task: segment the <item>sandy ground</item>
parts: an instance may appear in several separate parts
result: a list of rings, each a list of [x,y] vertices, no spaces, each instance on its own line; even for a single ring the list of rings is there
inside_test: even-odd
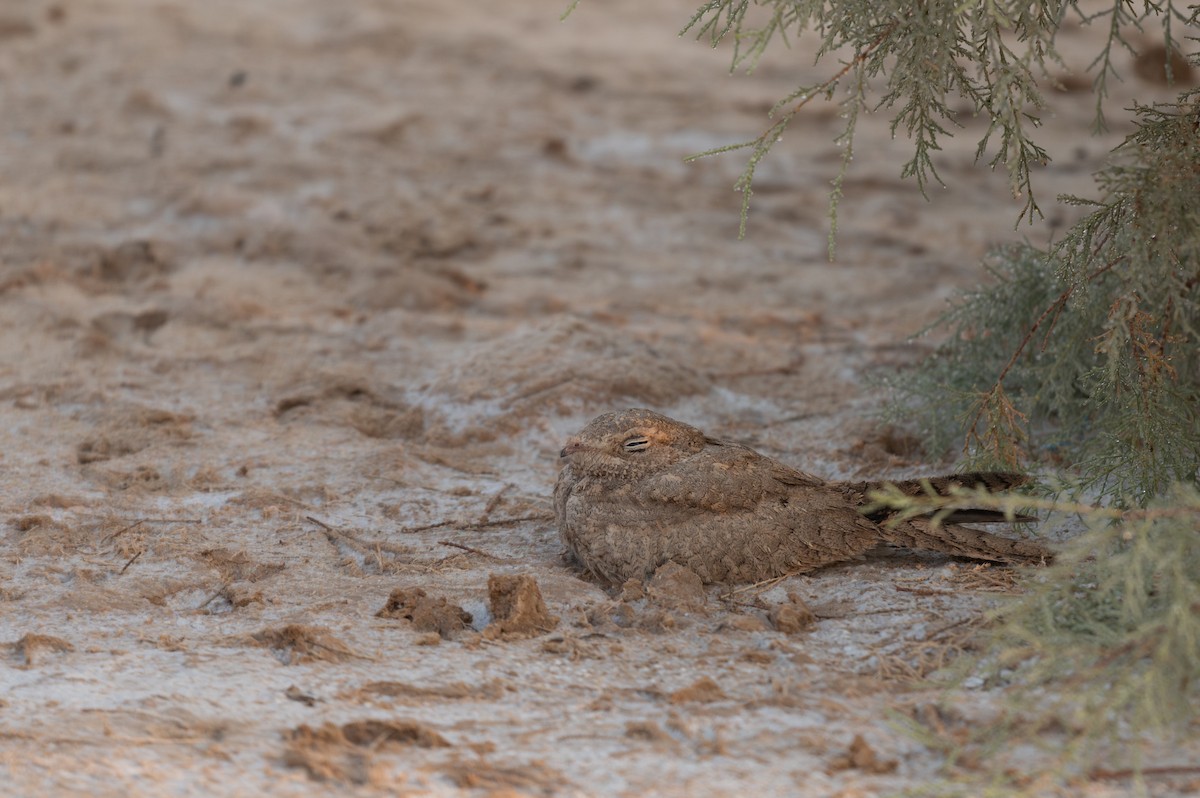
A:
[[[896,731],[896,717],[928,717],[937,694],[909,682],[954,657],[980,610],[1013,585],[1009,572],[898,551],[754,590],[698,589],[671,577],[622,593],[585,580],[564,558],[548,510],[561,441],[600,411],[647,405],[826,476],[906,475],[947,468],[874,419],[880,403],[863,378],[924,351],[906,337],[933,319],[953,292],[980,280],[978,259],[990,243],[1012,240],[1017,204],[1001,176],[971,165],[978,120],[938,160],[950,186],[925,201],[897,176],[908,143],[891,141],[883,114],[864,120],[846,193],[837,263],[826,261],[827,189],[837,167],[838,109],[815,104],[761,169],[747,241],[736,242],[739,154],[684,166],[682,155],[757,134],[771,101],[818,72],[799,51],[766,62],[752,78],[726,76],[729,53],[674,36],[693,8],[687,1],[587,3],[564,25],[559,0],[518,0],[490,9],[458,1],[98,0],[77,4],[8,0],[0,13],[0,474],[0,763],[6,795],[327,795],[330,787],[360,795],[877,795],[936,779],[943,755]],[[1056,161],[1036,178],[1056,225],[1055,192],[1092,193],[1090,173],[1124,131],[1085,139],[1090,95],[1061,94],[1044,136]],[[958,698],[960,730],[1000,692],[978,683]],[[1071,28],[1063,41],[1085,54],[1098,34]],[[1092,795],[1124,794],[1120,781],[1077,785]],[[802,629],[794,598],[811,606],[817,623]],[[1126,83],[1116,107],[1149,89]],[[1044,243],[1051,223],[1022,231]]]

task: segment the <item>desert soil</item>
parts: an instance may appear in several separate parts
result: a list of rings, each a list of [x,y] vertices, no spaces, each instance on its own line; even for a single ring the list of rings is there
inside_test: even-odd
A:
[[[563,557],[548,504],[563,439],[600,411],[650,406],[824,476],[913,475],[950,466],[877,419],[881,399],[866,381],[881,368],[916,361],[930,344],[908,338],[938,315],[953,292],[981,281],[980,257],[990,245],[1026,236],[1041,244],[1068,219],[1053,205],[1056,192],[1093,193],[1090,175],[1128,128],[1089,139],[1089,91],[1058,93],[1042,136],[1055,160],[1035,178],[1050,219],[1013,233],[1018,207],[1001,175],[972,164],[977,118],[937,158],[948,185],[925,199],[898,175],[910,143],[890,138],[886,113],[863,120],[841,211],[836,263],[827,260],[827,195],[839,161],[837,105],[814,103],[760,169],[747,240],[736,241],[739,153],[685,165],[683,155],[757,135],[775,98],[836,68],[812,65],[803,43],[766,61],[752,77],[726,75],[730,51],[675,37],[694,3],[586,2],[564,23],[560,0],[520,0],[486,8],[458,1],[184,0],[6,1],[0,9],[0,553],[0,766],[6,795],[460,795],[880,795],[938,779],[944,754],[896,730],[898,717],[931,720],[951,738],[993,710],[1002,689],[976,680],[940,711],[937,692],[911,681],[950,662],[996,594],[1020,589],[1007,570],[896,551],[770,585],[697,587],[685,572],[615,590],[588,580]],[[1070,24],[1063,41],[1082,69],[1101,33]],[[1160,90],[1135,80],[1118,86],[1116,108]],[[1122,795],[1129,784],[1081,780],[1080,792]]]

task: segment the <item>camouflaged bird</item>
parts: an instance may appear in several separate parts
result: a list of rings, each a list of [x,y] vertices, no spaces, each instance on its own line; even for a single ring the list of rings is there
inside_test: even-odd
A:
[[[1005,521],[1003,514],[986,510],[954,512],[938,527],[924,519],[913,519],[888,526],[889,512],[861,513],[869,492],[885,482],[829,482],[797,470],[742,445],[709,437],[698,429],[649,410],[635,409],[601,415],[568,440],[560,455],[564,462],[553,497],[561,539],[583,567],[606,581],[619,584],[630,578],[644,579],[668,561],[690,568],[706,582],[753,582],[849,560],[884,543],[1003,563],[1035,563],[1051,559],[1051,553],[1039,544],[1005,538],[960,525],[963,521],[986,522]],[[1026,478],[1018,474],[983,472],[933,478],[927,482],[941,494],[954,485],[1002,490],[1022,484]],[[913,496],[924,489],[920,480],[893,483]]]

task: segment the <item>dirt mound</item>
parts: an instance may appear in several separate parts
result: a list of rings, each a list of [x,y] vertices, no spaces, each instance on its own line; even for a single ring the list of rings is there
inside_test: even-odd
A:
[[[724,691],[715,680],[705,675],[691,684],[669,694],[669,701],[673,704],[700,703],[711,703],[729,698]]]
[[[23,669],[32,668],[45,662],[50,656],[70,652],[75,650],[74,646],[67,641],[57,637],[33,633],[27,633],[15,642],[4,646],[9,650],[15,667]]]
[[[487,581],[492,622],[484,631],[484,636],[489,639],[515,639],[536,636],[552,630],[558,625],[559,618],[549,614],[536,579],[529,575],[502,575],[492,574]]]
[[[378,757],[380,753],[396,747],[413,746],[424,748],[449,747],[450,743],[432,728],[413,720],[362,720],[339,725],[327,723],[315,728],[303,723],[285,734],[284,765],[304,769],[312,779],[319,781],[341,781],[356,784],[382,784],[387,774]]]
[[[473,303],[484,290],[484,286],[456,270],[445,268],[434,270],[393,266],[382,270],[368,286],[351,295],[351,301],[358,307],[373,311],[400,309],[417,312],[446,311],[463,308]]]
[[[347,723],[340,727],[341,733],[349,743],[363,747],[377,748],[388,745],[412,745],[423,748],[450,747],[451,743],[443,736],[428,726],[412,720],[365,720]]]
[[[897,769],[898,761],[894,759],[886,759],[878,755],[861,734],[856,734],[846,752],[835,757],[828,767],[830,771],[856,769],[875,774],[891,773]]]
[[[788,601],[772,606],[768,612],[768,618],[775,630],[789,634],[793,634],[808,630],[816,623],[816,616],[795,591],[789,591],[787,595]]]
[[[347,697],[358,697],[362,696],[420,703],[429,701],[440,702],[447,700],[466,700],[470,701],[495,700],[502,698],[507,690],[503,682],[494,680],[480,685],[472,685],[461,682],[454,682],[433,686],[424,686],[402,682],[390,681],[380,681],[370,682],[355,690],[347,693]]]
[[[125,457],[156,445],[183,443],[193,436],[192,423],[194,419],[190,416],[155,408],[126,406],[111,408],[101,412],[94,422],[94,432],[78,444],[76,452],[78,462],[84,465]]]
[[[474,618],[460,606],[449,602],[443,597],[429,597],[424,589],[419,588],[402,588],[392,591],[384,607],[377,613],[377,617],[409,620],[415,630],[429,632],[435,632],[443,639],[450,639],[469,627]]]
[[[482,760],[458,761],[445,772],[454,785],[462,789],[483,790],[486,794],[496,796],[556,795],[569,794],[570,781],[557,771],[536,760],[524,765],[514,764],[495,764]]]
[[[707,596],[702,580],[696,573],[686,567],[669,561],[657,569],[646,586],[646,593],[652,602],[666,609],[671,609],[687,612],[701,612],[705,607]]]
[[[123,242],[115,246],[98,250],[95,254],[95,262],[91,269],[94,276],[107,283],[125,283],[133,281],[145,281],[166,276],[174,269],[175,258],[168,246],[161,242],[142,239],[135,239]]]
[[[223,548],[216,548],[200,551],[196,559],[200,562],[217,570],[224,582],[256,582],[285,570],[287,566],[282,563],[264,563],[256,561],[245,551],[233,551]]]
[[[350,368],[345,370],[305,376],[281,390],[275,405],[275,417],[286,423],[319,423],[353,427],[367,437],[386,439],[418,438],[425,428],[425,414],[422,408],[412,406],[369,374],[365,369]]]
[[[295,665],[316,662],[342,662],[359,656],[341,641],[326,630],[318,627],[291,624],[283,627],[265,629],[250,636],[250,640],[256,645],[269,649],[284,665]]]

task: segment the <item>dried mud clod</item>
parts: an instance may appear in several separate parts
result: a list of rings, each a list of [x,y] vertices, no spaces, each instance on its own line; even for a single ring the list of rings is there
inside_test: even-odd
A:
[[[93,348],[109,343],[130,339],[148,342],[153,333],[170,321],[170,312],[157,308],[136,313],[121,311],[113,311],[100,314],[91,320],[91,335],[89,340]]]
[[[643,582],[638,579],[632,578],[627,580],[623,583],[619,597],[619,601],[628,602],[641,600],[646,597],[645,586]]]
[[[74,651],[74,646],[67,641],[57,637],[33,633],[27,633],[18,640],[5,646],[9,651],[15,667],[22,669],[32,668],[42,663],[50,656]]]
[[[282,571],[287,567],[282,563],[261,563],[256,561],[244,550],[233,551],[223,548],[214,548],[201,551],[194,559],[217,570],[225,582],[256,582]]]
[[[707,593],[699,576],[691,569],[669,561],[658,568],[646,584],[636,578],[625,581],[617,600],[590,607],[587,616],[589,623],[601,627],[613,625],[619,628],[637,628],[658,633],[686,627],[690,623],[688,616],[699,615],[708,616]]]
[[[261,591],[248,588],[243,586],[228,584],[214,593],[199,607],[197,611],[212,614],[221,614],[246,607],[252,604],[264,604],[265,600]],[[159,602],[148,597],[154,604]]]
[[[422,436],[425,426],[425,413],[420,407],[409,405],[384,386],[374,383],[367,375],[353,372],[327,373],[305,378],[298,384],[289,386],[288,391],[276,402],[275,415],[282,421],[316,421],[351,427],[368,437],[383,439],[414,439]]]
[[[33,20],[19,13],[10,16],[8,13],[0,17],[0,41],[36,35],[38,28]]]
[[[728,697],[716,681],[704,675],[691,684],[669,694],[668,698],[672,704],[693,703],[709,703],[724,700]]]
[[[392,591],[384,607],[377,613],[377,617],[398,619],[411,621],[415,630],[425,632],[436,632],[441,639],[450,639],[469,627],[474,618],[460,606],[440,597],[431,597],[421,588],[400,588]]]
[[[560,618],[549,614],[535,577],[528,575],[505,575],[491,574],[488,581],[489,601],[493,622],[482,632],[487,639],[513,639],[537,636],[550,631],[557,626]]]
[[[628,629],[637,629],[660,633],[675,629],[681,629],[688,625],[686,620],[659,606],[648,605],[644,600],[629,601],[620,598],[619,600],[599,603],[587,608],[587,621],[593,627],[599,629],[613,628]]]
[[[123,242],[112,248],[96,253],[96,261],[93,267],[95,276],[107,282],[135,282],[148,280],[164,276],[173,270],[175,259],[169,247],[161,242],[143,239],[135,239]]]
[[[136,453],[157,444],[184,441],[192,437],[192,417],[154,408],[127,408],[107,413],[96,425],[96,432],[78,445],[76,451],[77,461],[84,465],[119,458]]]
[[[290,685],[284,692],[284,696],[289,700],[304,704],[305,706],[312,707],[322,700],[315,695],[305,692],[295,685]]]
[[[462,682],[455,682],[434,686],[427,686],[391,681],[377,681],[368,683],[357,689],[344,694],[340,697],[347,700],[376,699],[382,698],[417,703],[436,702],[440,703],[449,700],[488,701],[497,700],[503,697],[509,689],[503,681],[493,680],[483,684],[473,685]]]
[[[773,628],[777,631],[789,634],[796,634],[810,629],[816,622],[816,616],[795,591],[788,591],[788,601],[771,607],[768,613],[768,618]]]
[[[249,637],[254,644],[270,649],[284,665],[293,665],[318,661],[333,662],[341,662],[360,656],[326,630],[319,627],[292,624],[280,628],[263,630]]]
[[[534,760],[525,765],[496,765],[483,760],[458,761],[444,772],[454,785],[461,789],[484,790],[493,795],[561,795],[570,787],[570,782],[565,776],[538,760]]]
[[[687,612],[703,612],[707,597],[701,577],[690,569],[673,562],[667,562],[656,570],[646,588],[647,595],[653,602],[666,608]]]
[[[446,738],[430,727],[413,720],[376,720],[372,719],[347,723],[341,727],[341,731],[347,741],[354,745],[373,748],[389,745],[411,745],[422,748],[450,747],[451,743]]]
[[[451,743],[430,727],[413,720],[371,720],[352,722],[339,726],[330,722],[314,728],[304,723],[285,734],[286,744],[283,759],[285,766],[305,769],[312,779],[320,781],[339,781],[357,784],[379,784],[385,775],[376,758],[378,752],[391,748],[408,745],[424,748],[450,747]]]
[[[718,628],[719,631],[727,630],[739,632],[758,632],[769,631],[770,628],[762,618],[755,614],[740,614],[738,615],[732,615],[726,620],[722,622]]]
[[[1154,43],[1143,48],[1133,61],[1133,70],[1137,77],[1146,83],[1164,86],[1171,84],[1189,86],[1194,85],[1196,81],[1195,70],[1189,62],[1185,55],[1175,48],[1168,49],[1161,43]],[[1171,71],[1168,76],[1168,63]]]
[[[9,522],[19,534],[13,537],[21,554],[39,555],[44,554],[59,555],[91,540],[85,540],[86,534],[78,526],[74,527],[55,520],[48,514],[27,514],[11,518]]]
[[[652,720],[644,720],[640,721],[626,721],[624,736],[629,739],[642,740],[657,744],[674,748],[677,744],[674,738],[656,722]]]
[[[55,526],[55,523],[49,515],[43,514],[29,514],[15,517],[10,520],[11,525],[19,532],[27,532],[41,528],[51,528]]]
[[[437,269],[409,267],[393,263],[382,273],[375,276],[367,287],[351,294],[350,299],[356,306],[373,311],[401,308],[415,312],[446,311],[469,307],[486,291],[486,284],[448,267]]]
[[[828,768],[830,772],[842,770],[855,769],[874,774],[884,774],[894,772],[899,764],[896,760],[882,759],[860,734],[856,734],[846,752],[836,757],[830,764]]]

